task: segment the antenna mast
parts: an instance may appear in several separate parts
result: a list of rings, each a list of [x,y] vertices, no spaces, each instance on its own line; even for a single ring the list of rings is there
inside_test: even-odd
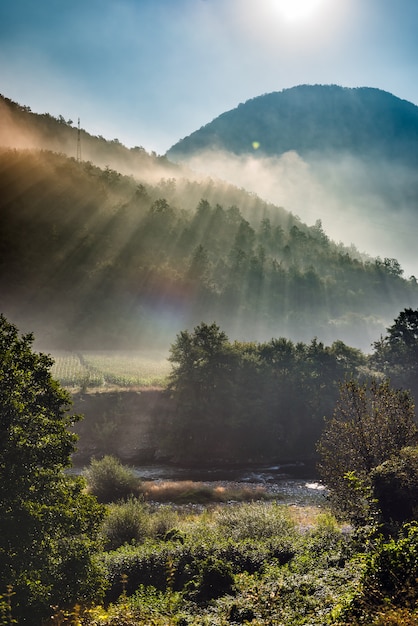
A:
[[[77,153],[76,158],[77,162],[81,162],[81,141],[80,122],[80,118],[78,118],[78,122],[77,141]]]

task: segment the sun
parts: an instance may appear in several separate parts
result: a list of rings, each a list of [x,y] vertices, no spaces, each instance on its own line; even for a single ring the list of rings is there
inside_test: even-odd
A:
[[[278,11],[286,21],[291,22],[306,20],[313,16],[324,0],[274,0],[274,3]]]

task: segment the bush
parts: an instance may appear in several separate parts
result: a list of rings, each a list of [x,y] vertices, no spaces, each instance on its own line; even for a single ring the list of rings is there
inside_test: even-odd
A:
[[[132,469],[122,465],[115,457],[109,455],[104,457],[100,460],[92,459],[90,466],[83,471],[87,482],[89,492],[96,496],[99,502],[104,503],[115,502],[119,500],[126,499],[138,493],[141,482]]]
[[[104,548],[107,550],[114,550],[125,544],[138,543],[142,543],[149,533],[149,514],[145,509],[145,505],[137,499],[131,498],[126,502],[113,505],[109,508],[108,514],[103,524],[102,531],[104,542]]]
[[[173,508],[166,506],[164,507],[158,507],[155,509],[149,508],[149,536],[153,538],[167,540],[174,539],[175,534],[177,538],[174,540],[178,540],[179,532],[176,527],[179,521],[179,515]]]
[[[263,539],[280,536],[287,536],[294,532],[294,524],[286,507],[274,504],[262,503],[252,503],[230,507],[226,507],[219,510],[217,518],[217,523],[223,535],[237,541],[248,539]]]
[[[418,600],[418,522],[403,525],[399,538],[386,541],[381,537],[373,551],[366,556],[363,573],[361,579],[360,593],[356,594],[345,610],[343,610],[338,623],[343,625],[366,624],[380,626],[384,624],[403,625],[416,624],[417,615],[414,611]]]
[[[196,581],[196,598],[200,601],[206,601],[214,599],[226,594],[231,594],[234,589],[234,578],[231,565],[218,559],[210,558],[200,564],[200,570],[199,575]]]
[[[363,595],[368,602],[383,603],[389,598],[394,606],[400,606],[409,607],[414,606],[418,597],[418,588],[416,582],[418,578],[418,522],[414,522],[403,527],[399,539],[392,539],[387,542],[382,542],[368,558],[363,583]]]
[[[158,544],[148,541],[137,547],[125,547],[113,552],[104,555],[104,560],[109,586],[107,593],[107,601],[116,601],[122,591],[121,579],[124,574],[127,580],[126,589],[127,594],[131,595],[142,585],[151,586],[160,591],[166,591],[169,587],[176,591],[183,589],[187,583],[196,578],[198,574],[197,561],[208,558],[209,553],[207,548],[202,546],[197,556],[190,547],[177,543],[166,542]]]
[[[371,474],[373,494],[377,498],[380,510],[381,520],[384,524],[386,529],[394,531],[405,522],[416,519],[418,512],[418,448],[407,447],[401,450],[400,455],[385,462],[376,468]]]
[[[153,509],[142,501],[136,498],[131,497],[127,501],[109,505],[107,516],[102,525],[102,532],[105,550],[115,550],[126,544],[141,544],[148,538],[169,540],[179,531],[174,527],[178,521],[178,514],[172,509],[168,507]]]

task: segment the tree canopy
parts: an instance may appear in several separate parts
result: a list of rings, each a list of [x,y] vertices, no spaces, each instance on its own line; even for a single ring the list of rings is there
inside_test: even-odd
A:
[[[30,328],[48,349],[81,347],[114,348],[156,345],[167,347],[180,328],[192,328],[203,319],[215,319],[228,332],[260,342],[279,335],[306,342],[314,335],[329,343],[338,339],[356,346],[360,336],[365,346],[381,332],[400,304],[408,306],[417,299],[418,285],[393,271],[392,265],[376,262],[329,240],[318,223],[310,227],[293,215],[237,188],[212,181],[162,180],[150,184],[139,169],[137,179],[48,152],[0,151],[0,289],[4,295],[3,312],[23,328]]]
[[[65,470],[71,466],[71,455],[75,449],[76,437],[71,431],[71,425],[80,417],[69,414],[70,397],[50,375],[52,361],[49,356],[34,352],[32,348],[33,336],[29,334],[20,337],[17,328],[0,315],[0,589],[5,590],[8,585],[13,585],[15,610],[22,623],[32,624],[36,616],[39,620],[54,602],[65,605],[98,592],[100,578],[93,557],[98,529],[103,513],[96,500],[84,493],[84,480],[66,475]]]
[[[172,424],[173,453],[176,459],[205,462],[258,462],[278,460],[312,459],[315,452],[315,443],[322,429],[323,415],[331,412],[338,393],[338,383],[349,375],[355,375],[365,358],[360,351],[348,347],[340,341],[329,347],[315,339],[308,344],[296,343],[282,337],[258,344],[254,342],[230,342],[225,332],[216,323],[208,324],[203,322],[191,331],[182,331],[172,346],[170,359],[173,365],[169,388],[174,404]]]
[[[387,380],[380,382],[373,380],[369,383],[362,384],[354,380],[350,380],[340,386],[340,394],[332,417],[327,420],[318,445],[320,457],[319,468],[322,478],[330,490],[332,500],[336,507],[357,521],[364,513],[362,502],[360,484],[366,487],[371,485],[370,478],[372,471],[386,461],[400,454],[402,448],[417,444],[418,430],[414,420],[414,405],[409,392],[392,388]],[[350,486],[350,477],[355,479]]]
[[[418,399],[418,309],[406,308],[400,312],[391,326],[387,330],[387,335],[374,343],[374,352],[371,359],[372,364],[389,378],[395,386],[409,389],[417,401]]]

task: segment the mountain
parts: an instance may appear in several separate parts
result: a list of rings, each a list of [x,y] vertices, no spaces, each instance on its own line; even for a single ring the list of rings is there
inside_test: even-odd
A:
[[[100,159],[104,153],[117,167],[119,154],[130,175],[122,174],[121,170],[64,154],[77,143],[77,130],[62,120],[34,115],[18,105],[6,103],[8,115],[2,118],[0,162],[0,310],[23,331],[34,331],[41,349],[168,348],[178,332],[202,322],[217,322],[231,338],[260,341],[283,335],[296,341],[308,341],[315,336],[328,343],[338,339],[367,350],[403,308],[417,305],[418,287],[415,279],[405,280],[395,258],[374,259],[330,240],[318,219],[311,227],[290,212],[238,187],[209,178],[188,178],[184,169],[142,150],[140,157],[120,145],[83,134],[83,144],[91,145],[91,154],[101,144]]]
[[[241,185],[274,203],[282,205],[309,224],[321,219],[327,234],[335,240],[365,250],[374,256],[396,257],[409,274],[418,274],[418,262],[415,251],[415,234],[418,228],[418,106],[380,90],[369,88],[346,88],[333,85],[302,86],[256,97],[225,113],[173,146],[167,153],[168,158],[208,175],[221,176],[233,184]]]
[[[166,154],[171,159],[177,159],[206,149],[221,149],[237,154],[251,153],[260,156],[276,156],[293,150],[306,159],[320,153],[327,156],[343,152],[371,159],[385,158],[414,166],[418,165],[418,107],[381,90],[370,88],[346,88],[333,85],[303,85],[297,87],[256,97],[221,115],[211,122],[174,145]]]

